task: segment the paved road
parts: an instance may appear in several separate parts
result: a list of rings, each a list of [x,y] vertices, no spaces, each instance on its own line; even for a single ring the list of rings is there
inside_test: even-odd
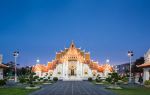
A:
[[[75,81],[69,81],[63,82],[65,81],[60,81],[56,83],[55,84],[46,86],[41,89],[30,94],[31,95],[115,95],[115,94],[107,90],[100,86],[93,85],[92,83],[85,81],[79,81],[81,82],[77,81],[79,82]]]

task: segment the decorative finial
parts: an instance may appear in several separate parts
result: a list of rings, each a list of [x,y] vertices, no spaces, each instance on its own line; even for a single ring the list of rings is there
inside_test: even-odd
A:
[[[72,40],[70,48],[71,46],[71,48],[75,47],[74,41]]]

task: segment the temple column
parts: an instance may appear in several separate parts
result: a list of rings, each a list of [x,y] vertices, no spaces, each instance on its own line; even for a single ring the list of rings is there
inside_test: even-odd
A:
[[[63,63],[63,78],[65,78],[65,63]]]
[[[93,77],[92,71],[93,70],[89,68],[88,72],[89,70],[89,76],[92,77]]]
[[[62,63],[62,79],[64,76],[64,71],[63,68],[64,70],[63,66],[64,67]]]
[[[66,72],[67,66],[66,68],[67,64],[66,62],[64,67],[65,75],[65,79],[66,77]]]
[[[82,63],[80,63],[80,77],[82,77]]]
[[[77,71],[76,74],[77,72],[77,77],[79,77],[79,61],[77,61]]]
[[[67,60],[66,67],[66,78],[68,78],[68,62]]]
[[[84,77],[84,64],[82,64],[82,77]]]

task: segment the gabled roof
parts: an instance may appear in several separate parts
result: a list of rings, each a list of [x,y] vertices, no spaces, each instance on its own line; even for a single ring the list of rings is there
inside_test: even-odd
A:
[[[150,67],[150,63],[145,63],[140,65],[136,66],[138,67],[145,68],[147,67]]]
[[[7,68],[9,67],[3,64],[0,64],[0,68]]]
[[[145,61],[145,63],[137,66],[138,67],[145,68],[150,67],[150,48],[147,53],[144,55]]]
[[[48,70],[47,66],[40,64],[36,64],[36,65],[32,67],[32,71],[34,72],[37,71],[48,72]]]

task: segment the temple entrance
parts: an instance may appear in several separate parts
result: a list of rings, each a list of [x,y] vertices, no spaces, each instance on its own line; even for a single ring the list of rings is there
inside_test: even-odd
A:
[[[74,69],[71,69],[71,76],[72,76],[76,75],[74,73]]]
[[[70,61],[69,64],[68,69],[68,73],[70,77],[72,76],[76,76],[76,64],[77,66],[76,61]]]

